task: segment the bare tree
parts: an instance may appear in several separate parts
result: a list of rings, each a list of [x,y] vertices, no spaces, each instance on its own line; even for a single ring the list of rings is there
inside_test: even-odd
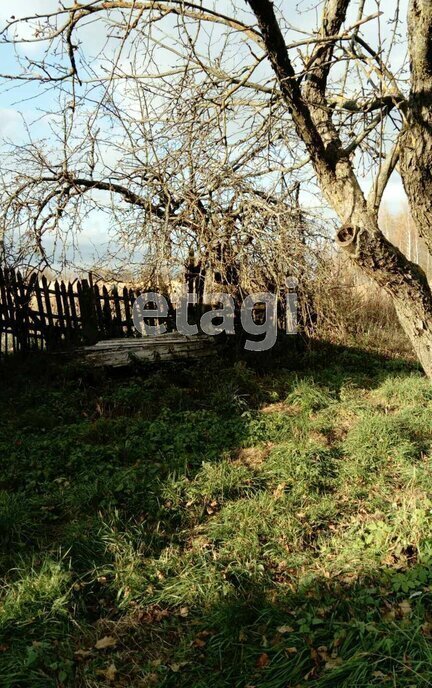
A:
[[[306,238],[309,249],[321,240],[321,223],[311,223],[304,212],[299,219],[298,182],[293,172],[289,177],[277,140],[287,146],[290,137],[281,130],[277,109],[262,117],[261,110],[268,107],[265,100],[243,98],[239,106],[231,98],[229,107],[221,106],[227,86],[227,75],[215,80],[213,73],[198,79],[190,66],[161,71],[149,42],[144,67],[141,56],[133,55],[130,72],[108,82],[90,77],[78,101],[76,77],[58,93],[62,109],[51,112],[49,136],[37,141],[30,130],[28,144],[10,142],[3,160],[3,183],[0,188],[4,260],[10,264],[27,260],[31,268],[51,263],[54,236],[57,249],[73,242],[79,246],[79,234],[83,220],[95,211],[104,212],[108,230],[115,239],[115,248],[99,261],[104,264],[128,267],[135,248],[154,287],[163,276],[175,274],[192,248],[209,276],[216,272],[225,283],[235,271],[237,284],[245,290],[260,290],[271,284],[277,291],[285,282],[287,274],[298,274],[304,265]],[[136,47],[141,51],[144,40],[141,35]],[[222,61],[226,46],[219,47]],[[64,262],[70,262],[70,254],[64,254]],[[237,118],[240,106],[245,117]]]
[[[194,175],[188,175],[195,213],[182,212],[187,194],[159,189],[157,193],[138,194],[135,178],[120,185],[112,174],[108,181],[71,172],[69,150],[48,182],[62,212],[64,198],[90,188],[121,194],[126,202],[168,219],[168,227],[181,215],[184,225],[210,227],[210,198],[226,187],[224,180],[240,174],[234,163],[236,154],[241,158],[241,184],[254,189],[253,198],[275,198],[276,183],[292,186],[301,176],[313,185],[312,173],[325,199],[339,219],[337,242],[356,264],[392,297],[398,316],[426,373],[432,378],[432,295],[424,272],[384,236],[379,227],[378,212],[388,180],[397,167],[402,178],[417,231],[431,251],[432,231],[429,219],[432,201],[432,138],[430,100],[432,74],[432,8],[427,0],[410,0],[408,14],[410,75],[403,59],[392,72],[391,55],[395,48],[401,49],[399,4],[392,5],[391,16],[384,16],[378,1],[378,13],[367,16],[365,0],[324,0],[319,31],[302,34],[294,41],[288,17],[268,0],[237,1],[230,12],[228,3],[207,2],[114,0],[107,2],[94,1],[64,5],[46,16],[12,20],[2,33],[5,42],[40,41],[45,47],[42,58],[22,61],[22,69],[14,78],[54,86],[71,102],[68,106],[74,118],[93,101],[95,109],[90,121],[107,114],[118,92],[126,94],[129,84],[150,95],[159,117],[167,104],[186,104],[185,94],[192,93],[190,117],[173,117],[172,128],[189,125],[191,151],[200,139],[194,126],[203,111],[217,124],[218,136],[214,138],[208,165],[218,168],[203,195],[203,185],[197,190]],[[96,65],[90,61],[82,31],[102,21],[108,41]],[[140,188],[154,188],[155,178],[144,164]],[[15,182],[12,203],[19,203],[24,192]],[[364,28],[375,25],[373,42],[365,39]],[[362,177],[371,180],[371,192],[366,196],[361,184]],[[99,141],[94,129],[90,127],[86,145]],[[131,125],[148,116],[131,112]],[[176,190],[178,171],[169,179]],[[391,25],[383,39],[383,25]],[[160,144],[154,154],[160,157]]]

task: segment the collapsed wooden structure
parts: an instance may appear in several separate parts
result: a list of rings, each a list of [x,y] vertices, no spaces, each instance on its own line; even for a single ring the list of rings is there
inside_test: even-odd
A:
[[[210,356],[214,353],[215,339],[202,334],[191,336],[182,335],[177,332],[171,332],[155,336],[132,339],[120,339],[102,340],[94,345],[77,349],[76,353],[87,362],[95,366],[123,367],[132,363],[151,362],[160,362],[169,360],[188,359],[196,359]]]
[[[10,353],[47,350],[55,352],[72,350],[94,365],[124,365],[134,360],[161,360],[196,357],[212,354],[213,340],[202,335],[187,338],[175,331],[175,311],[168,296],[169,310],[167,322],[168,332],[164,335],[142,337],[134,328],[132,313],[134,302],[141,292],[127,287],[108,289],[107,285],[94,281],[91,274],[85,279],[69,282],[59,281],[49,282],[45,275],[40,276],[34,272],[26,281],[18,271],[0,269],[0,358]]]

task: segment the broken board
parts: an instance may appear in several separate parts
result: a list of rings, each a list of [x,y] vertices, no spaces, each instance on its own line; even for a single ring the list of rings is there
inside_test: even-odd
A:
[[[160,335],[138,338],[101,340],[94,345],[82,347],[76,350],[76,354],[83,358],[87,362],[95,366],[123,367],[135,361],[146,361],[151,362],[200,358],[215,355],[215,342],[214,338],[201,334],[190,336],[181,335],[177,331]]]

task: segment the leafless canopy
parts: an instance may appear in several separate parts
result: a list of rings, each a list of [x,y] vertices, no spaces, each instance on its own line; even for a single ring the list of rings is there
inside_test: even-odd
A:
[[[299,208],[299,183],[311,176],[305,151],[299,156],[297,138],[288,125],[287,116],[276,82],[265,62],[258,30],[212,10],[181,4],[123,2],[89,3],[58,9],[46,16],[12,20],[2,34],[3,40],[16,44],[39,41],[44,48],[40,59],[17,58],[18,70],[12,82],[37,81],[46,112],[43,136],[38,140],[30,126],[27,145],[10,144],[3,171],[2,198],[2,229],[6,261],[45,264],[69,256],[71,241],[79,248],[79,233],[84,223],[96,218],[114,239],[105,258],[114,270],[141,258],[157,274],[169,272],[182,263],[190,247],[218,271],[224,271],[226,261],[235,261],[246,283],[261,275],[261,282],[276,283],[281,275],[299,270],[305,244],[322,241],[322,223],[315,218],[313,205],[306,214]],[[92,53],[92,35],[100,42],[97,54]]]
[[[28,145],[11,148],[4,180],[4,231],[10,257],[22,259],[32,246],[43,261],[49,261],[43,236],[70,234],[81,226],[84,217],[95,207],[106,210],[106,222],[117,229],[128,247],[146,246],[160,270],[164,257],[182,254],[185,242],[207,252],[238,233],[236,251],[264,239],[268,250],[278,240],[293,248],[298,234],[287,231],[299,222],[293,210],[299,181],[310,178],[307,150],[300,151],[277,80],[265,63],[265,47],[246,5],[236,9],[231,18],[212,7],[205,8],[186,3],[91,2],[57,9],[45,16],[11,20],[2,38],[15,44],[38,41],[45,51],[39,60],[22,59],[15,79],[41,81],[41,88],[57,88],[62,107],[51,120],[52,141],[36,142],[32,136]],[[331,108],[346,127],[347,143],[377,157],[377,143],[361,136],[383,112],[372,83],[359,81],[353,93],[350,72],[358,66],[347,58],[366,18],[361,17],[339,35],[337,60],[345,55],[344,84],[334,83]],[[294,43],[300,72],[310,61],[315,47],[327,48],[327,40],[306,34]],[[92,54],[90,42],[94,32],[103,37],[97,56]],[[365,69],[372,62],[366,50],[364,57]],[[394,103],[387,97],[387,110]],[[366,49],[357,44],[358,53]]]

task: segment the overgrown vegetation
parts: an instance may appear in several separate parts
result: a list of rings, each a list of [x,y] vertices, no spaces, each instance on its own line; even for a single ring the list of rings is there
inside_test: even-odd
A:
[[[0,684],[5,687],[172,686],[194,688],[317,686],[429,686],[432,680],[432,501],[432,387],[412,365],[344,349],[326,350],[295,358],[286,354],[272,369],[259,370],[243,362],[164,366],[113,377],[71,364],[60,367],[43,358],[7,365],[0,393],[0,535],[1,541]]]

